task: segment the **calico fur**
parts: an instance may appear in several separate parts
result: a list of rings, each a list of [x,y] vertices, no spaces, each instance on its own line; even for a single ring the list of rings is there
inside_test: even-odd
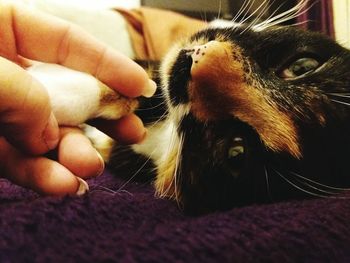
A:
[[[331,198],[347,198],[342,194],[349,190],[350,183],[348,159],[350,155],[350,52],[322,34],[304,31],[295,27],[278,25],[300,13],[307,1],[301,1],[298,5],[285,13],[261,22],[257,19],[250,23],[216,22],[187,39],[175,44],[152,74],[159,84],[158,92],[151,98],[140,98],[137,102],[117,95],[89,76],[78,75],[76,81],[86,79],[90,92],[77,104],[68,104],[59,120],[60,124],[76,125],[88,119],[97,117],[118,118],[134,110],[138,104],[136,111],[148,128],[148,135],[141,145],[126,146],[115,144],[110,154],[111,139],[93,138],[98,148],[108,146],[104,151],[110,169],[120,176],[152,182],[158,196],[175,200],[181,209],[190,214],[200,214],[250,204],[314,197]],[[52,102],[65,105],[65,100],[59,95],[51,95]],[[40,80],[45,81],[52,72],[33,74]],[[63,89],[65,97],[70,97],[68,89]],[[105,110],[102,115],[97,115],[102,105]],[[45,87],[57,85],[44,82]]]
[[[139,108],[139,112],[155,107],[166,108],[158,114],[159,120],[149,122],[150,133],[144,144],[132,147],[134,152],[148,158],[149,162],[154,164],[155,174],[154,184],[158,195],[175,199],[185,211],[196,214],[255,203],[312,197],[336,198],[350,186],[349,167],[347,160],[350,153],[349,83],[350,52],[322,34],[309,32],[294,27],[261,24],[212,26],[175,45],[164,59],[160,68],[161,88],[160,94],[165,100],[156,102],[149,107]],[[299,63],[308,63],[301,67],[314,67],[300,75],[290,77],[291,68],[300,69]],[[118,156],[118,146],[111,157]]]
[[[56,64],[41,63],[37,63],[27,68],[27,72],[43,85],[46,89],[49,95],[53,112],[57,120],[60,125],[76,126],[94,118],[118,119],[134,111],[138,105],[138,100],[127,98],[119,94],[89,74],[73,70]]]

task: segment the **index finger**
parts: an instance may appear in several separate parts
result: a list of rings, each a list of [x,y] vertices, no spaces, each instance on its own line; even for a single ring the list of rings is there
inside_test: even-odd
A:
[[[13,37],[16,44],[18,54],[27,58],[45,62],[61,64],[68,67],[91,74],[107,85],[125,95],[131,97],[136,97],[141,95],[153,85],[149,80],[146,72],[137,64],[124,55],[113,50],[86,33],[78,27],[62,20],[24,7],[11,4],[0,4],[1,13],[0,18],[2,25],[8,25],[7,30],[14,34],[3,34],[7,37]],[[5,40],[4,43],[11,42]]]

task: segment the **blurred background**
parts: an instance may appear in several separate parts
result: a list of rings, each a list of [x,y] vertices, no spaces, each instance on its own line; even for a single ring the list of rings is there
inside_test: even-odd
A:
[[[61,16],[69,20],[76,20],[77,13],[67,15],[62,13],[62,6],[70,8],[78,8],[86,10],[104,10],[109,8],[120,7],[129,9],[144,6],[166,9],[182,13],[189,16],[208,21],[218,17],[230,19],[237,13],[245,2],[250,2],[246,8],[245,13],[253,13],[265,0],[259,0],[250,1],[242,0],[168,0],[12,0],[19,2],[24,2],[48,12]],[[320,31],[338,40],[341,44],[350,48],[350,0],[309,0],[308,8],[300,17],[287,22],[290,24],[300,23],[300,26],[311,30]],[[300,0],[273,0],[263,11],[262,18],[267,18],[277,10],[277,14],[295,6]],[[262,9],[254,14],[260,14]],[[77,20],[84,20],[82,17]]]

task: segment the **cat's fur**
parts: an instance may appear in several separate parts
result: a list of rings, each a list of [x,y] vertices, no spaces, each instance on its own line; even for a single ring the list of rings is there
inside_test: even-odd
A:
[[[152,99],[139,99],[140,107],[136,112],[148,126],[148,136],[141,145],[114,147],[108,166],[119,175],[153,180],[158,196],[174,198],[184,210],[190,213],[201,213],[254,203],[276,201],[314,196],[336,198],[350,186],[350,166],[348,162],[350,147],[350,52],[324,35],[305,31],[292,27],[279,26],[278,23],[297,13],[307,2],[303,1],[294,9],[276,19],[271,18],[263,22],[254,21],[247,25],[234,23],[216,24],[175,45],[162,62],[159,76],[160,88]]]
[[[90,75],[55,64],[37,63],[27,68],[27,72],[40,82],[46,89],[51,100],[51,106],[57,120],[60,125],[75,126],[79,125],[90,119],[97,118],[114,119],[118,119],[134,111],[139,103],[134,99],[127,98],[114,91],[107,86]]]
[[[137,112],[141,113],[148,112],[144,121],[148,122],[149,136],[143,144],[132,147],[132,151],[142,155],[139,168],[149,160],[147,174],[154,168],[156,175],[154,185],[159,196],[175,198],[184,210],[194,214],[260,202],[266,202],[314,196],[333,198],[350,186],[350,167],[347,161],[350,155],[350,76],[348,72],[350,65],[350,52],[324,35],[305,31],[292,27],[285,27],[261,23],[252,25],[220,24],[194,34],[190,39],[177,44],[163,60],[160,71],[163,101],[156,97],[147,106],[143,105]],[[117,147],[112,156],[111,166],[121,168],[126,148]],[[153,115],[157,120],[148,119]],[[166,103],[166,108],[162,107],[161,103]],[[136,169],[133,173],[141,173]]]

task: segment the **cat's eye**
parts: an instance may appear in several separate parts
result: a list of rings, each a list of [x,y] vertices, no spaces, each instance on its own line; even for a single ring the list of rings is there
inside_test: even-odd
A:
[[[294,61],[286,67],[281,70],[277,73],[278,76],[284,79],[296,79],[305,76],[310,73],[314,71],[320,66],[320,62],[314,58],[308,57],[304,57],[298,59]]]

